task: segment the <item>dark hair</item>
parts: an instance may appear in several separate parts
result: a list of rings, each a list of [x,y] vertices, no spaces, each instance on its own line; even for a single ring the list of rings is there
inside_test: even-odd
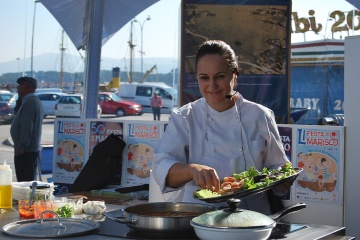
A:
[[[227,61],[229,66],[233,73],[239,74],[238,73],[238,68],[237,57],[235,54],[234,50],[228,44],[223,41],[219,40],[210,40],[203,43],[198,50],[195,61],[195,71],[197,68],[198,62],[203,56],[208,55],[213,55],[217,54],[223,56]]]
[[[321,163],[328,161],[326,159],[326,158],[321,158]]]

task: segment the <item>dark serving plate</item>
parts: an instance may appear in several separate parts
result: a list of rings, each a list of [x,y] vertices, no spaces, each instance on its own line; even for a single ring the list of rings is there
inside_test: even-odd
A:
[[[231,198],[240,198],[259,193],[265,191],[269,190],[283,184],[294,181],[303,170],[302,168],[293,168],[298,172],[286,178],[270,183],[268,186],[260,188],[248,190],[233,189],[235,190],[224,194],[220,196],[208,198],[199,198],[193,197],[199,200],[204,201],[208,203],[215,203],[222,202],[226,201]]]

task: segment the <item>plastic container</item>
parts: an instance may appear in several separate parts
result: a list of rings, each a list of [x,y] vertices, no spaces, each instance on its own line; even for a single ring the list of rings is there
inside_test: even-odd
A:
[[[36,201],[34,204],[34,214],[35,218],[54,218],[55,216],[56,215],[49,213],[45,213],[43,216],[42,214],[45,210],[49,210],[54,211],[56,207],[55,203],[51,201]]]
[[[33,219],[35,217],[34,212],[34,201],[30,204],[28,199],[24,199],[26,200],[19,200],[18,203],[18,208],[20,219]]]
[[[7,166],[6,161],[4,161],[3,165],[0,165],[0,208],[11,208],[12,206],[12,171],[9,164]]]
[[[67,197],[57,197],[59,198],[55,198],[51,201],[54,207],[54,212],[55,212],[62,218],[69,218],[74,217],[74,201],[66,198]]]

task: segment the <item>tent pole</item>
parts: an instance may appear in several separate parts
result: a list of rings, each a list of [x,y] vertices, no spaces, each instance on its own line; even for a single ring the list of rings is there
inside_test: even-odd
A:
[[[86,51],[85,80],[84,82],[85,86],[84,101],[85,118],[97,118],[98,94],[98,90],[100,74],[100,63],[101,55],[102,37],[104,9],[104,0],[88,0],[87,6],[89,7],[88,11],[89,15],[89,22],[85,25],[90,26],[86,29],[89,29],[89,33],[86,46]]]

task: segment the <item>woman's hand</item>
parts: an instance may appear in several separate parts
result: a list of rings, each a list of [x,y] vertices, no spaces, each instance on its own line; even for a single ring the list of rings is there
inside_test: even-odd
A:
[[[220,182],[219,178],[215,169],[204,165],[194,164],[188,164],[191,169],[192,176],[193,180],[199,187],[211,190],[216,192],[220,190]]]

